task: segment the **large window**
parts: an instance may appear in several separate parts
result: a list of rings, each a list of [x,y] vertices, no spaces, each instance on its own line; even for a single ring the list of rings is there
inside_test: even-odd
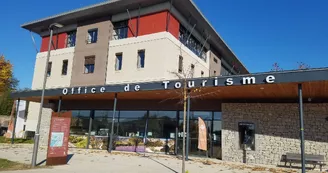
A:
[[[158,138],[171,139],[175,139],[176,123],[176,118],[177,114],[176,111],[150,111],[149,113],[148,126],[147,133],[147,137],[152,138]]]
[[[114,27],[114,32],[113,34],[114,40],[124,39],[128,37],[128,21],[126,20],[124,21],[122,21],[113,23]]]
[[[76,43],[76,31],[72,31],[72,32],[67,33],[67,43],[66,47],[74,47]]]
[[[88,111],[72,111],[71,128],[71,134],[80,135],[87,135],[89,127],[90,113],[89,109]]]
[[[147,120],[147,111],[120,111],[119,115],[117,116],[119,117],[118,122],[119,120],[118,134],[119,136],[134,137],[144,137],[146,118]]]
[[[206,54],[207,50],[206,49],[200,41],[198,41],[192,34],[191,36],[190,33],[186,28],[181,25],[180,24],[179,36],[179,40],[194,53],[199,57],[205,61],[206,61]],[[189,38],[189,34],[190,36]]]
[[[111,129],[111,125],[112,121],[113,111],[109,111],[103,110],[105,111],[97,110],[93,112],[94,113],[92,122],[91,135],[101,136],[105,136],[108,137],[110,133]],[[116,112],[115,119],[118,117],[118,112]]]

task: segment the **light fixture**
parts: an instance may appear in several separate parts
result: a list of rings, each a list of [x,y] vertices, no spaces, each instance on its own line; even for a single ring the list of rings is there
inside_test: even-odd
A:
[[[50,25],[49,28],[52,28],[54,26],[58,28],[61,28],[65,26],[59,23],[54,23]]]

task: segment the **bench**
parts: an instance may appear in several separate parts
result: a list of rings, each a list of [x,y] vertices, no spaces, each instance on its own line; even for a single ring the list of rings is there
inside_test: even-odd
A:
[[[320,171],[322,171],[322,167],[326,165],[324,162],[325,162],[324,156],[322,155],[305,154],[305,164],[310,164],[314,165],[313,170],[318,164],[320,167]],[[290,164],[290,168],[292,165],[292,163],[302,163],[301,154],[291,153],[287,153],[285,157],[285,166],[287,166],[287,162],[291,163]]]

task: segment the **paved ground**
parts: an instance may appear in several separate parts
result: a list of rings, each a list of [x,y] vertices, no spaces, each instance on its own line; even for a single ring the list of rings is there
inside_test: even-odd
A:
[[[109,154],[105,151],[93,150],[88,150],[70,149],[69,153],[73,155],[66,166],[58,166],[47,168],[18,171],[8,171],[5,173],[18,173],[22,172],[27,173],[55,173],[59,172],[72,173],[94,173],[98,172],[119,173],[155,173],[181,173],[181,161],[175,157],[162,155],[146,154],[146,158],[143,154],[125,153],[117,153]],[[265,167],[257,165],[248,165],[236,163],[232,163],[224,162],[213,159],[208,159],[190,158],[194,160],[186,162],[186,169],[191,173],[235,173],[264,172],[299,172],[299,170],[295,170],[270,167]],[[3,158],[24,163],[30,164],[30,162],[32,151],[32,145],[13,145],[15,146],[0,144],[0,158]],[[45,164],[44,160],[45,160],[46,153],[45,149],[40,149],[38,157],[38,163]]]

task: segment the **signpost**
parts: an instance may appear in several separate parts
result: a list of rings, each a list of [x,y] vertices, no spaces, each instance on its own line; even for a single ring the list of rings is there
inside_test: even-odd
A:
[[[49,138],[48,144],[47,159],[46,165],[62,165],[67,163],[68,147],[69,135],[70,129],[71,115],[72,115],[71,111],[62,113],[53,112],[51,120]]]

